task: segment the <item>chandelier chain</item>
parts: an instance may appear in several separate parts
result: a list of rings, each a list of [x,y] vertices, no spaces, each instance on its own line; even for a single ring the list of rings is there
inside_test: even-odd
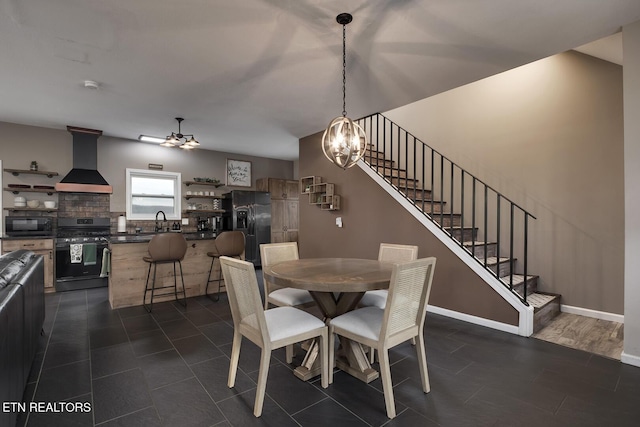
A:
[[[343,80],[342,84],[343,94],[343,117],[347,117],[346,106],[346,24],[343,24]]]

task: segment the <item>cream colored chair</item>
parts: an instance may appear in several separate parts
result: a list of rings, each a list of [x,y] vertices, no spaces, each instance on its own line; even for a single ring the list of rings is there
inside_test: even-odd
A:
[[[269,308],[269,304],[280,307],[283,306],[309,306],[315,304],[309,292],[305,290],[278,286],[266,280],[263,272],[264,295],[265,293],[264,304],[265,310]],[[260,250],[261,260],[263,268],[267,266],[286,261],[299,259],[298,247],[297,242],[286,242],[282,243],[260,244]],[[294,345],[286,346],[286,363],[292,363],[294,354]]]
[[[319,337],[321,369],[321,384],[324,389],[328,386],[328,331],[323,321],[308,313],[293,307],[279,307],[264,311],[254,268],[252,263],[223,256],[220,260],[223,275],[226,285],[234,326],[234,332],[228,381],[228,387],[234,387],[239,360],[242,337],[246,337],[262,349],[254,408],[254,416],[259,417],[262,411],[271,355],[272,350],[310,339]]]
[[[416,260],[418,256],[418,246],[381,243],[380,245],[378,259],[380,261],[391,262],[395,263],[413,260]],[[375,290],[366,292],[359,303],[359,307],[365,307],[372,306],[384,309],[386,305],[388,292],[387,290]],[[373,363],[375,359],[375,350],[371,348],[369,354],[370,363]],[[413,339],[411,344],[416,345]]]
[[[270,304],[277,306],[298,306],[313,303],[313,299],[308,291],[304,290],[278,286],[266,280],[263,275],[264,290],[265,294],[264,306],[267,310]],[[260,251],[262,266],[264,267],[286,261],[299,259],[298,246],[296,242],[288,242],[284,243],[260,244]]]
[[[380,374],[382,381],[387,414],[390,419],[396,416],[388,353],[389,349],[413,338],[417,339],[416,351],[423,391],[427,394],[430,390],[423,331],[427,305],[430,292],[436,260],[434,257],[394,264],[386,307],[382,309],[378,307],[366,307],[345,313],[331,320],[329,326],[329,383],[333,383],[334,350],[334,333],[378,350],[380,365]]]
[[[418,246],[381,243],[379,250],[378,261],[392,262],[396,263],[405,261],[416,260],[418,256]],[[367,291],[358,304],[362,307],[369,306],[377,307],[384,309],[387,299],[387,290]]]

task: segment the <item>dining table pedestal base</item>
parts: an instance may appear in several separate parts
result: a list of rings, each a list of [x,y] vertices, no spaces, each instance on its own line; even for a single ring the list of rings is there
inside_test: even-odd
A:
[[[320,258],[316,259],[302,259],[285,261],[263,268],[264,279],[279,286],[308,290],[321,312],[326,325],[334,318],[357,308],[358,304],[365,292],[373,290],[388,289],[391,277],[393,264],[374,260],[342,258]],[[340,345],[336,352],[336,367],[367,383],[379,378],[379,373],[371,367],[369,360],[361,344],[340,336]],[[309,347],[302,364],[294,369],[295,377],[308,382],[321,374],[318,342],[314,341]]]

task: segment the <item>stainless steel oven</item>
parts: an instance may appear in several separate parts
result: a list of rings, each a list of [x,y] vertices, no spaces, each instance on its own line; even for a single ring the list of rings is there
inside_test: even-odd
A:
[[[108,255],[108,238],[110,229],[109,218],[58,218],[58,230],[56,240],[56,282],[55,287],[57,291],[64,291],[108,286],[108,273],[103,269],[103,258]]]

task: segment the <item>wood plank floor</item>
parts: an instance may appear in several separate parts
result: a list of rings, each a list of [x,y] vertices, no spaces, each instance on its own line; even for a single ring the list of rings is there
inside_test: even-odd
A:
[[[614,359],[620,360],[623,347],[623,324],[620,323],[566,313],[560,313],[549,325],[532,336],[536,338],[568,347],[583,350]]]

